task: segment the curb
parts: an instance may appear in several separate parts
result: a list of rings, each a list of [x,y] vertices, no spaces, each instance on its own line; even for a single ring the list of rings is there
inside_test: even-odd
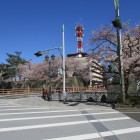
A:
[[[117,110],[140,110],[140,108],[114,108]]]

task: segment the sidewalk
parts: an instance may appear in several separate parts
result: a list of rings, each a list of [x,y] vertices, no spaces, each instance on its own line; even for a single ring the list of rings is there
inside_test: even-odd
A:
[[[42,99],[41,94],[36,95],[38,94],[25,95],[21,94],[22,95],[6,96],[1,97],[4,98],[8,98],[6,97],[10,98],[7,103],[10,105],[27,106],[37,106],[51,108],[67,108],[65,107],[72,108],[86,108],[103,109],[112,109],[112,105],[111,104],[96,102],[72,102],[56,101],[44,101],[46,100]],[[115,109],[119,111],[128,111],[126,110],[133,111],[140,111],[140,107],[132,107],[124,105],[123,106],[121,105],[122,106],[115,105]],[[17,98],[19,99],[16,99]]]
[[[7,103],[10,105],[17,105],[22,107],[23,106],[34,106],[34,107],[36,106],[48,108],[68,108],[79,109],[83,108],[87,109],[90,108],[98,110],[105,110],[112,109],[110,104],[102,103],[85,102],[72,102],[56,101],[46,101],[40,97],[28,97],[26,98],[14,99],[10,99]]]

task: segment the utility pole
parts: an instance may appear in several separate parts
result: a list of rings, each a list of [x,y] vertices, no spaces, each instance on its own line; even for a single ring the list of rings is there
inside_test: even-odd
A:
[[[62,43],[63,57],[63,94],[65,98],[66,101],[66,97],[65,84],[65,48],[64,35],[64,23],[62,26]]]
[[[118,0],[114,0],[115,7],[116,19],[112,21],[112,22],[114,26],[117,30],[117,36],[118,48],[117,48],[119,63],[119,71],[120,83],[121,99],[124,103],[125,99],[125,88],[124,73],[123,61],[122,46],[121,35],[121,31],[122,27],[120,19],[119,4]]]

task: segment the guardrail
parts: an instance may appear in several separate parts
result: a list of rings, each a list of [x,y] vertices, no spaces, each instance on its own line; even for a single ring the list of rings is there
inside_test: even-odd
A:
[[[42,88],[14,88],[12,89],[0,89],[0,95],[4,95],[13,94],[25,94],[28,93],[26,94],[31,93],[42,93]]]

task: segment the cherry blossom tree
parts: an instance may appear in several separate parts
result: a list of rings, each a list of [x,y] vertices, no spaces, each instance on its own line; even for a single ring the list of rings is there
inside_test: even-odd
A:
[[[17,69],[19,76],[20,74],[21,80],[21,81],[26,82],[24,81],[29,81],[33,84],[37,84],[42,83],[40,84],[47,83],[54,83],[60,85],[62,85],[62,75],[58,74],[58,69],[62,68],[62,59],[59,57],[58,57],[50,63],[46,61],[34,64],[35,63],[28,62],[24,64],[20,64]],[[89,79],[89,75],[87,69],[89,68],[88,65],[83,66],[82,61],[80,61],[77,59],[69,57],[70,58],[66,58],[66,82],[67,84],[73,75],[75,73],[81,77],[82,77],[83,80],[88,81]]]
[[[22,78],[23,81],[28,80],[30,80],[32,84],[37,83],[47,83],[59,81],[58,80],[62,77],[58,75],[58,70],[61,66],[61,62],[60,60],[59,62],[60,58],[56,58],[58,59],[51,61],[53,62],[46,62],[46,61],[38,63],[34,64],[36,63],[30,63],[32,62],[25,63],[23,66],[22,64],[18,66],[18,70],[17,68],[19,74]]]
[[[68,57],[67,59],[66,57],[66,78],[67,82],[69,81],[71,77],[76,76],[79,80],[87,83],[87,81],[88,83],[91,77],[90,76],[90,64],[88,59],[83,61],[83,59],[79,58],[72,57]]]
[[[114,28],[111,26],[106,25],[101,27],[97,30],[96,31],[92,31],[91,38],[88,42],[91,46],[91,47],[89,50],[91,57],[104,65],[106,70],[108,69],[107,65],[113,64],[115,68],[115,71],[117,74],[118,70],[118,49],[119,49],[117,45],[117,35],[115,30],[114,32]],[[126,96],[128,92],[129,82],[129,75],[132,74],[139,73],[140,71],[140,24],[138,24],[134,27],[130,28],[129,23],[123,23],[122,38],[123,60],[124,66],[123,64],[124,69],[125,85],[126,89],[125,90]],[[115,73],[111,74],[116,76],[116,74]]]

